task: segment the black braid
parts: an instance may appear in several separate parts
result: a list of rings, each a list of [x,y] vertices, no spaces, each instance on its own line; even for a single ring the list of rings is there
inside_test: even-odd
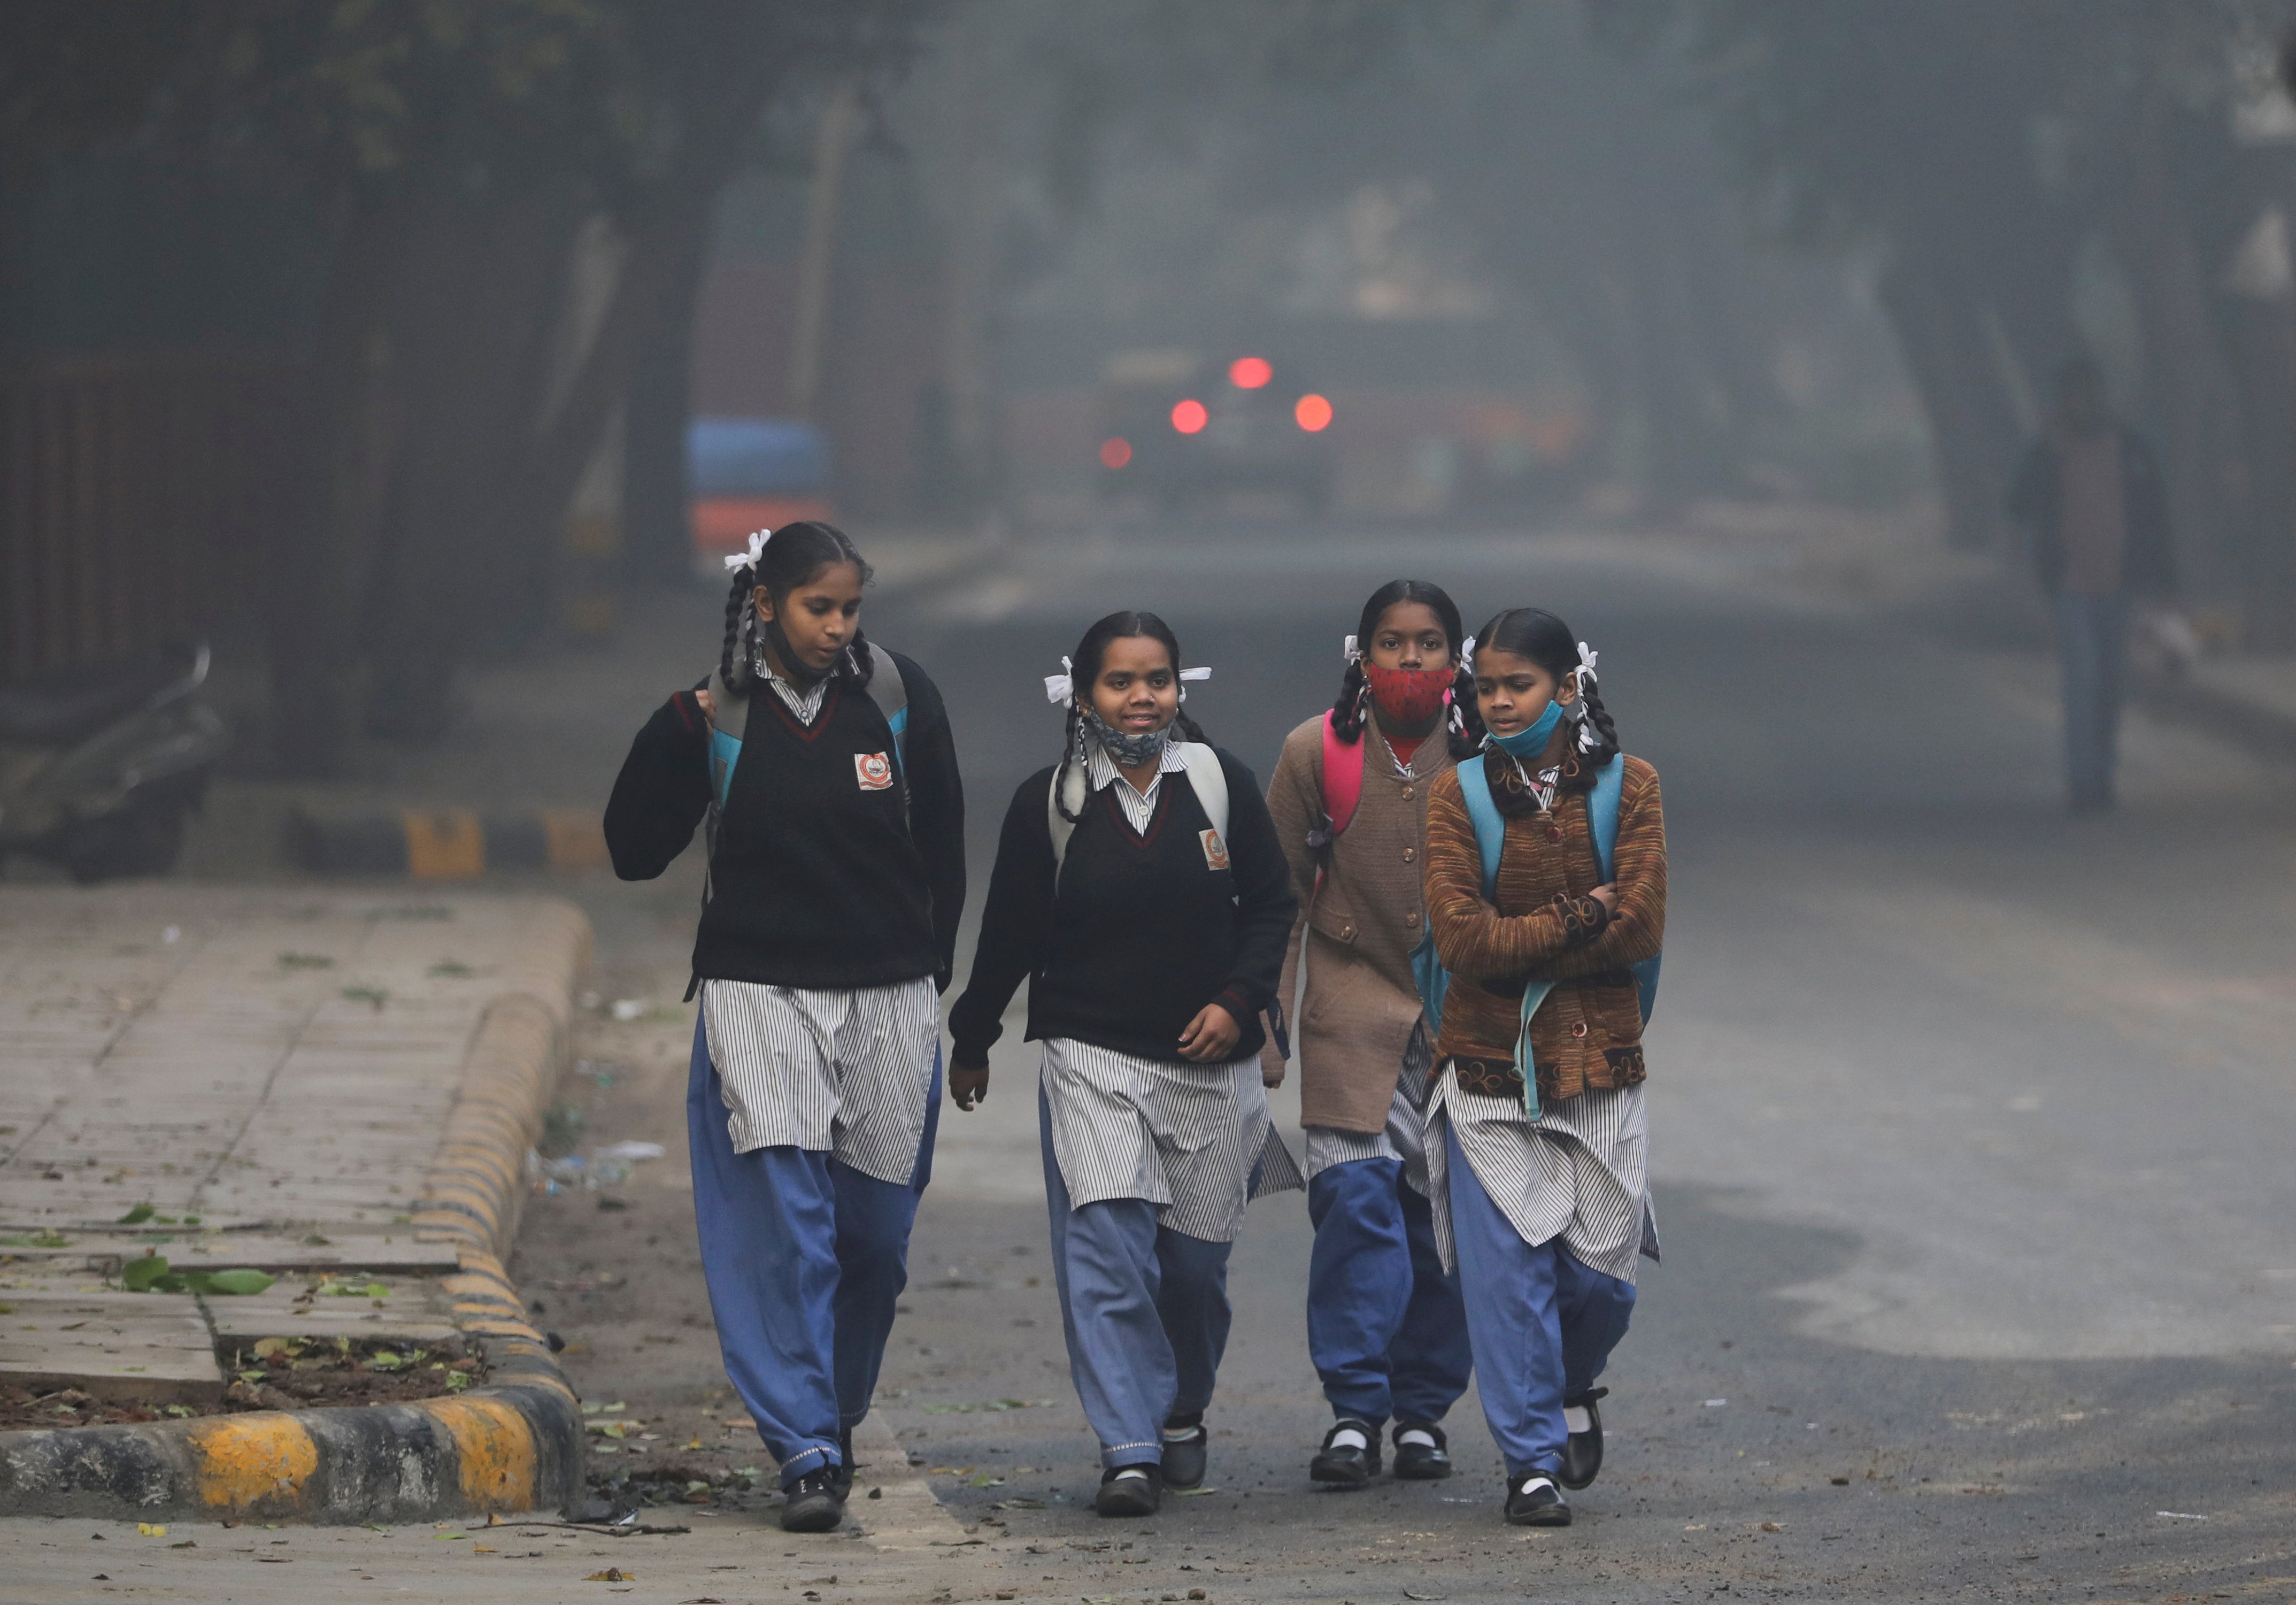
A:
[[[1079,704],[1073,698],[1066,716],[1063,754],[1054,778],[1054,804],[1063,819],[1073,824],[1081,821],[1082,812],[1072,814],[1069,812],[1065,800],[1064,790],[1067,774],[1078,760],[1084,740],[1082,716]]]
[[[1613,719],[1603,704],[1592,676],[1581,680],[1579,696],[1586,706],[1586,717],[1601,738],[1595,746],[1578,754],[1584,768],[1599,768],[1622,749]]]
[[[1357,659],[1349,663],[1332,711],[1333,733],[1346,745],[1358,742],[1368,716],[1369,700],[1362,659],[1387,612],[1399,604],[1416,603],[1434,610],[1447,634],[1453,654],[1458,654],[1463,644],[1463,627],[1457,606],[1443,588],[1429,582],[1399,579],[1382,585],[1365,602],[1358,620]],[[1472,746],[1461,753],[1456,729],[1450,741],[1455,756],[1472,755]],[[1472,682],[1470,679],[1467,703],[1472,712]],[[1476,724],[1476,741],[1480,742],[1480,724]]]
[[[753,588],[753,572],[746,564],[735,571],[726,601],[724,639],[719,667],[720,679],[730,690],[740,691],[745,687],[749,673],[747,644],[740,639],[742,625]]]
[[[1455,761],[1464,761],[1480,750],[1486,733],[1480,712],[1472,666],[1463,660],[1455,678],[1451,708],[1447,717],[1446,727],[1448,749]]]

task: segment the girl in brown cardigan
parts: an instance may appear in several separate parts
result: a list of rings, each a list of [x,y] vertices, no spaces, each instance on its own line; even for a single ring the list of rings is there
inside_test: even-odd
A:
[[[1437,1479],[1451,1471],[1441,1420],[1466,1387],[1472,1368],[1456,1276],[1446,1272],[1435,1241],[1423,1144],[1431,1034],[1414,984],[1412,953],[1426,936],[1421,877],[1430,786],[1477,744],[1470,680],[1461,677],[1462,621],[1453,599],[1433,584],[1396,580],[1372,594],[1347,645],[1348,669],[1333,709],[1303,723],[1287,738],[1267,798],[1302,911],[1292,932],[1279,1000],[1292,1002],[1304,959],[1307,987],[1299,1028],[1310,1212],[1316,1232],[1308,1301],[1308,1346],[1336,1420],[1309,1466],[1315,1482],[1361,1487],[1381,1469],[1382,1428],[1392,1418],[1396,1477]],[[1283,1063],[1273,1036],[1262,1057],[1266,1079],[1280,1082]]]
[[[1595,777],[1619,753],[1618,734],[1595,688],[1595,654],[1553,613],[1522,608],[1500,613],[1480,632],[1472,670],[1487,737],[1482,762],[1440,777],[1430,802],[1424,893],[1435,942],[1451,978],[1443,1003],[1427,1134],[1438,1241],[1458,1270],[1486,1419],[1507,1463],[1506,1519],[1525,1525],[1567,1526],[1570,1515],[1559,1487],[1586,1487],[1600,1469],[1602,1442],[1595,1380],[1629,1321],[1637,1255],[1658,1253],[1647,1189],[1641,1004],[1633,967],[1658,954],[1663,933],[1667,867],[1658,778],[1646,762],[1623,758],[1612,876],[1605,876],[1588,799]],[[1494,890],[1486,894],[1482,856],[1463,786],[1485,786],[1504,828]],[[1534,986],[1546,989],[1525,1028],[1523,1007]]]

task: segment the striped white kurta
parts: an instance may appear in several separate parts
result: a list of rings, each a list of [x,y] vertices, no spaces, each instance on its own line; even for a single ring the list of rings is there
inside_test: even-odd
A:
[[[939,1033],[939,997],[932,976],[890,985],[853,989],[803,989],[719,980],[701,984],[701,1014],[711,1061],[718,1073],[732,1145],[737,1153],[778,1145],[828,1153],[862,1173],[898,1185],[911,1181],[921,1147]]]
[[[1374,1133],[1362,1133],[1327,1126],[1306,1125],[1303,1171],[1309,1180],[1332,1165],[1369,1159],[1400,1160],[1406,1184],[1423,1197],[1429,1192],[1426,1135],[1428,1075],[1432,1053],[1423,1017],[1414,1027],[1406,1047],[1383,1130]]]
[[[912,1180],[922,1142],[939,1027],[938,990],[931,976],[887,986],[854,989],[801,989],[723,980],[702,983],[701,1012],[711,1062],[718,1073],[730,1138],[736,1153],[780,1145],[827,1153],[868,1176],[898,1185]],[[802,723],[810,726],[822,711],[831,682],[825,678],[801,687],[775,676],[759,655],[752,666]]]
[[[1139,1198],[1159,1206],[1160,1224],[1202,1241],[1229,1242],[1238,1236],[1258,1165],[1259,1193],[1300,1186],[1296,1168],[1274,1132],[1257,1057],[1222,1064],[1182,1064],[1153,1060],[1061,1037],[1046,1040],[1041,1080],[1054,1156],[1073,1209],[1109,1199]]]
[[[1447,1270],[1456,1266],[1448,1198],[1447,1128],[1456,1132],[1461,1149],[1483,1190],[1526,1243],[1535,1247],[1557,1239],[1582,1264],[1632,1284],[1642,1255],[1658,1258],[1659,1246],[1647,1180],[1647,1125],[1642,1084],[1608,1090],[1589,1090],[1574,1099],[1542,1104],[1539,1120],[1533,1122],[1517,1097],[1462,1091],[1447,1063],[1430,1104],[1426,1151],[1437,1241]]]

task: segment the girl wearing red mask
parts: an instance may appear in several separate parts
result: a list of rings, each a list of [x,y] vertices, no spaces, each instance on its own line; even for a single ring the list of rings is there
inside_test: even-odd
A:
[[[1439,586],[1398,579],[1374,592],[1345,647],[1346,671],[1336,704],[1289,735],[1267,797],[1302,910],[1292,933],[1278,1000],[1288,1008],[1306,971],[1297,1024],[1311,1218],[1316,1230],[1307,1311],[1310,1352],[1337,1419],[1309,1465],[1312,1481],[1339,1487],[1362,1487],[1382,1469],[1382,1427],[1393,1421],[1393,1476],[1414,1480],[1447,1477],[1452,1470],[1440,1420],[1466,1387],[1472,1368],[1456,1276],[1445,1274],[1433,1236],[1423,1140],[1432,1040],[1414,980],[1413,955],[1427,934],[1422,888],[1428,797],[1434,778],[1475,751],[1482,736],[1456,604]],[[1263,1053],[1263,1079],[1280,1083],[1284,1056],[1276,1033]]]

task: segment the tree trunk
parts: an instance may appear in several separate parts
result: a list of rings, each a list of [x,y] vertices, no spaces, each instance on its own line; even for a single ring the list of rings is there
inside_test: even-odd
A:
[[[408,218],[402,202],[360,197],[347,202],[349,214],[336,249],[299,413],[288,516],[267,532],[266,613],[270,678],[270,748],[279,773],[307,778],[332,778],[343,772],[348,737],[357,723],[363,642],[360,613],[364,576],[372,560],[398,440],[385,302],[402,262]]]
[[[2152,129],[2147,128],[2132,137],[2124,205],[2114,220],[2117,248],[2133,271],[2151,380],[2157,385],[2164,426],[2162,456],[2182,571],[2196,589],[2222,597],[2238,593],[2241,525],[2235,486],[2242,476],[2232,443],[2239,438],[2231,381],[2213,328],[2209,277]]]
[[[2001,545],[2009,466],[2022,442],[2021,428],[1997,375],[1981,306],[1974,303],[1965,285],[1916,248],[1902,253],[1879,281],[1879,300],[1896,336],[1902,358],[1921,399],[1929,429],[1948,546],[1972,551],[1994,550]]]
[[[683,257],[665,276],[668,284],[654,333],[636,352],[627,386],[623,521],[623,572],[625,580],[640,584],[673,584],[689,574],[692,562],[686,440],[691,416],[693,331],[708,259],[706,229],[682,232]]]
[[[366,719],[372,734],[419,742],[435,739],[447,728],[453,677],[483,630],[512,639],[545,613],[554,528],[539,518],[514,523],[489,520],[496,487],[516,472],[548,374],[545,348],[574,235],[586,210],[578,192],[554,188],[510,201],[434,192],[421,206],[395,321],[401,329],[409,427],[393,490],[389,542],[370,603],[374,671]]]

